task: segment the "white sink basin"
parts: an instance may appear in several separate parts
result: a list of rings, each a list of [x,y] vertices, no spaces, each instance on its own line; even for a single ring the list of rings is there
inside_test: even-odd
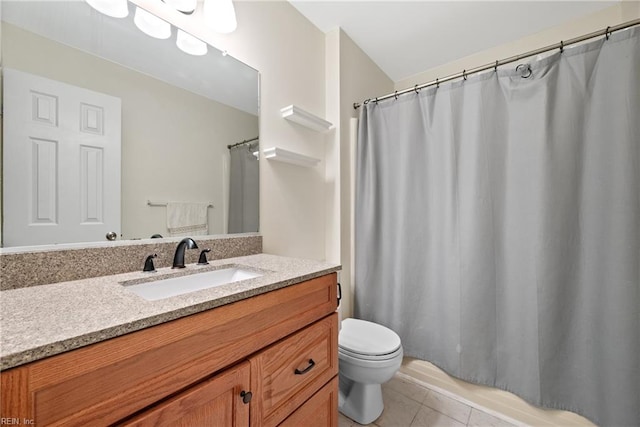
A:
[[[132,285],[124,285],[127,289],[147,300],[152,301],[201,290],[215,287],[239,281],[259,277],[263,274],[238,267],[231,267],[222,269],[163,279]]]

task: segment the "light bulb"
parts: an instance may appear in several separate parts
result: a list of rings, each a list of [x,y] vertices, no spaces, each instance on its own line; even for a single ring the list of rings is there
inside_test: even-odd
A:
[[[237,26],[236,16],[232,0],[205,0],[204,5],[204,17],[205,23],[215,31],[221,33],[229,33],[234,31]]]
[[[127,0],[85,0],[89,5],[99,12],[108,16],[116,18],[123,18],[128,16],[128,5]]]
[[[177,35],[176,45],[184,52],[192,55],[201,56],[206,54],[208,49],[206,43],[187,33],[179,29],[178,28]]]
[[[161,19],[141,8],[137,6],[134,18],[134,22],[137,27],[146,34],[152,37],[160,39],[168,39],[171,35],[171,27],[169,23]]]

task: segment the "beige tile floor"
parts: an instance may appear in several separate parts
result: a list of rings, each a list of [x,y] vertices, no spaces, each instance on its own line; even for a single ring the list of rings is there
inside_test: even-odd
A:
[[[382,386],[385,408],[381,416],[368,426],[373,427],[512,427],[515,425],[494,416],[471,407],[447,396],[396,376]],[[361,425],[340,414],[339,419],[339,427],[357,427]]]

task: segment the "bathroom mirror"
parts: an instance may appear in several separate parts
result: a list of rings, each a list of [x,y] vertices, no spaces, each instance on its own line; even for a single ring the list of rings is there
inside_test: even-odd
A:
[[[18,80],[34,87],[15,109],[28,108],[29,120],[14,111],[15,102],[4,102],[3,127],[3,232],[3,247],[82,242],[106,241],[104,230],[96,226],[105,215],[119,216],[121,223],[115,231],[118,239],[145,239],[157,234],[167,237],[167,202],[207,203],[207,235],[258,231],[257,172],[259,97],[259,72],[209,45],[205,55],[190,55],[177,47],[177,28],[170,26],[171,36],[166,39],[153,38],[139,30],[134,23],[136,6],[130,3],[127,18],[113,18],[99,13],[84,1],[8,1],[1,1],[3,95],[10,98]],[[67,207],[78,214],[90,232],[66,231],[53,238],[50,231],[64,222]],[[76,90],[79,107],[70,109],[75,121],[71,126],[78,136],[58,135],[55,129],[64,127],[65,101]],[[255,170],[248,174],[251,182],[236,182],[245,176],[244,166],[231,159],[229,146],[247,140],[254,140],[241,146],[243,159],[255,162]],[[18,204],[24,204],[17,217],[27,216],[28,231],[10,234],[7,221]],[[79,187],[80,202],[66,200],[69,185]],[[242,188],[241,193],[256,195],[250,200],[234,201],[234,188]],[[9,145],[12,137],[28,147],[18,154]],[[95,138],[116,134],[120,141],[95,142]],[[109,149],[119,144],[120,158],[113,162],[114,152]],[[38,122],[32,134],[27,121]],[[75,146],[69,150],[67,140],[74,140]],[[234,215],[244,219],[233,222]]]

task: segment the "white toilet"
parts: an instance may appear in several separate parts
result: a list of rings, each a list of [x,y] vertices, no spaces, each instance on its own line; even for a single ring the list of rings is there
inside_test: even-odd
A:
[[[403,354],[400,338],[395,332],[379,324],[362,320],[349,318],[342,321],[338,340],[339,356],[339,411],[346,416],[361,424],[369,424],[379,417],[383,410],[383,406],[381,384],[391,379],[401,365]]]

